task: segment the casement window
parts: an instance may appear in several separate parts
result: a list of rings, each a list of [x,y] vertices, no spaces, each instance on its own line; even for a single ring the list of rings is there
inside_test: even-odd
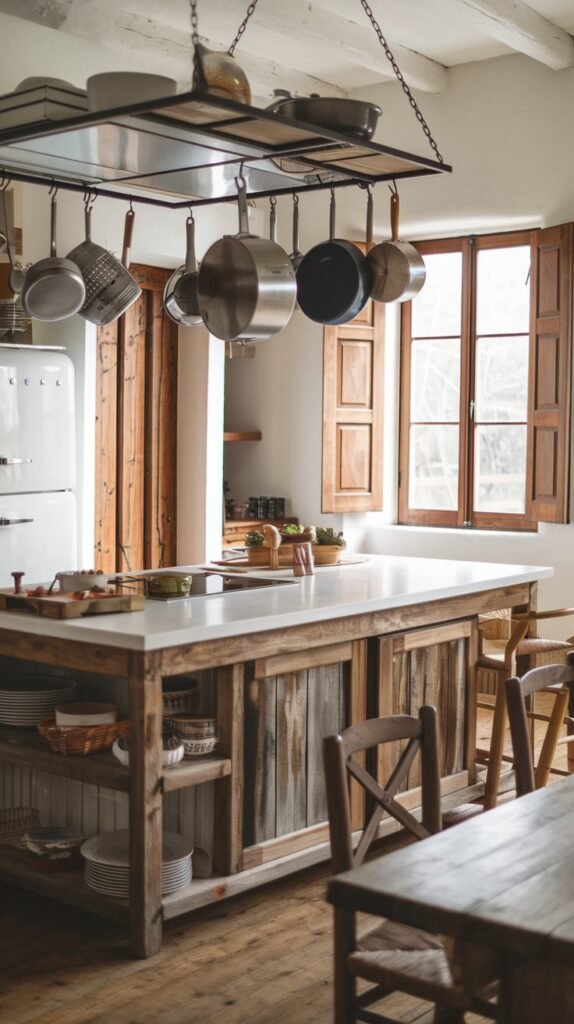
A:
[[[567,522],[572,291],[572,224],[540,231],[443,240],[418,244],[427,268],[427,281],[418,296],[402,308],[399,515],[399,523],[502,529],[532,529],[538,521]]]

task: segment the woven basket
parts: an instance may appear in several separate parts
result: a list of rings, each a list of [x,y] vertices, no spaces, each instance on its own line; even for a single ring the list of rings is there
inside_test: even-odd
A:
[[[63,754],[87,754],[104,751],[111,749],[116,738],[121,737],[128,738],[130,723],[128,719],[102,725],[62,727],[56,725],[54,715],[37,724],[38,732],[47,740],[53,751]]]
[[[30,829],[37,827],[40,823],[39,813],[36,809],[25,807],[14,807],[0,810],[0,845],[7,845],[24,848],[23,837]]]

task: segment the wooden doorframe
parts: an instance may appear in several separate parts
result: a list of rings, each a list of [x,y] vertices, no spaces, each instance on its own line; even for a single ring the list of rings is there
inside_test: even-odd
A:
[[[110,572],[173,565],[176,558],[177,379],[178,328],[164,313],[162,303],[163,290],[171,270],[134,264],[129,268],[143,290],[141,296],[116,323],[97,329],[96,411],[95,565]]]

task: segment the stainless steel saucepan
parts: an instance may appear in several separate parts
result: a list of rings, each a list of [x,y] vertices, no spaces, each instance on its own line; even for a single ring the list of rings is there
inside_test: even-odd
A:
[[[34,264],[26,271],[22,289],[22,301],[24,308],[29,315],[43,321],[58,321],[76,313],[82,306],[85,296],[85,286],[80,269],[75,262],[67,258],[58,258],[56,254],[56,199],[54,194],[51,201],[51,231],[50,256]]]
[[[293,312],[296,296],[295,276],[289,256],[276,242],[254,236],[249,230],[245,179],[240,175],[236,179],[238,193],[239,233],[235,236],[227,236],[212,245],[203,259],[199,273],[198,290],[201,315],[210,332],[221,339],[251,341],[269,338],[286,326]]]
[[[187,242],[185,264],[177,268],[169,278],[164,289],[163,301],[164,308],[171,320],[180,325],[187,326],[198,326],[203,325],[203,320],[199,310],[198,285],[198,267],[195,250],[195,224],[193,215],[191,212],[186,222]]]
[[[426,269],[422,256],[412,244],[399,241],[399,196],[397,191],[393,191],[391,197],[391,239],[368,248],[367,259],[373,275],[370,297],[379,302],[404,302],[412,300],[423,287],[426,277]]]

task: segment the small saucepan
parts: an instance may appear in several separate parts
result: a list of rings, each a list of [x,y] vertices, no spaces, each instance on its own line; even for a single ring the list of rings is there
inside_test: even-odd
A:
[[[330,218],[330,240],[320,243],[309,250],[302,259],[297,272],[297,296],[300,308],[309,319],[325,325],[339,325],[349,322],[357,316],[368,300],[372,283],[372,272],[365,256],[357,246],[348,241],[335,238],[335,217],[336,213],[334,189],[331,189]]]
[[[58,258],[56,254],[56,199],[54,194],[51,200],[51,231],[50,256],[34,264],[26,271],[22,288],[22,303],[26,312],[31,316],[43,321],[56,321],[64,319],[79,311],[85,300],[85,284],[80,270],[76,263],[67,258]]]
[[[186,220],[186,235],[187,239],[185,264],[176,269],[167,282],[164,290],[163,303],[165,311],[174,322],[183,326],[199,326],[203,324],[203,320],[199,310],[198,283],[198,267],[195,250],[195,224],[192,212]]]
[[[372,274],[371,298],[379,302],[404,302],[412,300],[423,287],[426,277],[426,269],[422,256],[412,244],[398,240],[399,232],[399,191],[393,190],[391,197],[391,239],[368,248],[367,258]]]

